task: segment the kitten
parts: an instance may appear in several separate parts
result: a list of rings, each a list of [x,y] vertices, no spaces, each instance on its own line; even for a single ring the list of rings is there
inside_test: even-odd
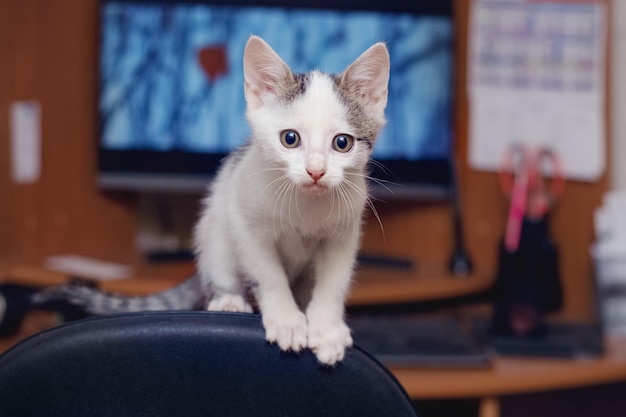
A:
[[[254,306],[260,310],[268,341],[287,351],[300,351],[305,348],[311,348],[321,363],[331,365],[343,359],[346,348],[352,345],[350,331],[344,320],[344,306],[360,241],[364,208],[368,201],[367,186],[367,167],[375,140],[384,124],[390,62],[386,46],[379,42],[368,49],[340,75],[328,75],[316,70],[305,74],[294,74],[264,40],[253,35],[244,49],[244,76],[247,117],[252,133],[249,143],[230,156],[222,166],[204,202],[204,209],[194,231],[194,240],[199,274],[178,287],[158,295],[159,302],[150,304],[140,297],[117,300],[117,309],[152,309],[181,307],[180,293],[185,294],[185,307],[192,307],[200,301],[208,301],[207,310],[251,312]],[[97,292],[85,287],[64,288],[69,298],[77,302],[88,293]],[[96,309],[99,314],[108,309],[105,301]]]

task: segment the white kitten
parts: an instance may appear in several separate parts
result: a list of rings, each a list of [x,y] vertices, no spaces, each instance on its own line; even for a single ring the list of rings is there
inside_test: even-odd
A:
[[[352,340],[343,317],[345,301],[360,240],[362,216],[367,199],[366,175],[368,162],[375,139],[383,125],[389,72],[389,55],[383,43],[372,46],[340,75],[328,75],[315,71],[305,74],[293,74],[287,66],[261,38],[251,37],[246,47],[244,57],[245,90],[248,120],[252,131],[251,141],[227,159],[212,186],[194,234],[199,273],[171,289],[145,297],[128,297],[104,292],[86,285],[74,284],[59,286],[36,293],[30,298],[35,306],[54,300],[67,300],[93,314],[109,314],[138,311],[192,309],[208,305],[209,310],[251,312],[253,303],[261,310],[267,340],[286,350],[299,351],[307,347],[312,349],[321,363],[333,364],[342,359]]]
[[[257,305],[261,312],[267,340],[285,350],[299,351],[307,347],[312,349],[321,363],[332,364],[343,359],[345,348],[353,345],[350,331],[344,321],[344,305],[360,241],[362,216],[367,199],[367,166],[375,138],[384,124],[389,72],[389,54],[384,44],[378,43],[371,47],[340,75],[328,75],[317,71],[295,75],[265,41],[255,35],[249,39],[244,52],[245,95],[247,103],[247,118],[252,131],[250,142],[226,160],[211,188],[194,234],[200,279],[212,289],[213,297],[208,306],[209,310],[252,312],[251,303]]]

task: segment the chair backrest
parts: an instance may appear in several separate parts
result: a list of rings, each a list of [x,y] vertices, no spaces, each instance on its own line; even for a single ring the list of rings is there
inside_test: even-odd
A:
[[[284,353],[266,343],[259,315],[195,312],[160,312],[132,314],[86,319],[60,326],[31,337],[0,356],[0,416],[62,416],[66,417],[117,416],[230,416],[237,417],[256,416],[376,416],[417,417],[413,404],[395,378],[374,359],[357,347],[350,349],[341,363],[332,368],[319,365],[311,352]]]

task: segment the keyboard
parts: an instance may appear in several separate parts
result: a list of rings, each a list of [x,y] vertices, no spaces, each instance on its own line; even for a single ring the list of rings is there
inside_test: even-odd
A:
[[[364,349],[386,365],[394,365],[418,367],[468,367],[475,368],[486,367],[490,365],[491,353],[489,348],[475,337],[470,329],[466,328],[453,318],[449,317],[427,317],[384,315],[359,315],[348,317],[348,323],[351,328],[355,344]]]
[[[489,335],[490,343],[499,354],[506,355],[567,358],[572,359],[594,357],[604,354],[604,338],[602,329],[599,324],[578,322],[547,322],[539,335],[531,336]]]

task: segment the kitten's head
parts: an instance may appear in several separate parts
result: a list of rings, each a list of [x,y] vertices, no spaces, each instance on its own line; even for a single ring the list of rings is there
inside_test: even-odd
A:
[[[389,54],[384,43],[378,43],[369,48],[340,75],[330,75],[315,71],[304,74],[294,74],[268,44],[259,37],[253,36],[248,41],[244,54],[245,93],[247,104],[247,117],[252,130],[254,143],[263,153],[269,164],[283,169],[287,178],[301,190],[310,195],[320,195],[340,186],[350,174],[363,175],[377,135],[385,123],[384,110],[386,105],[389,73]]]

